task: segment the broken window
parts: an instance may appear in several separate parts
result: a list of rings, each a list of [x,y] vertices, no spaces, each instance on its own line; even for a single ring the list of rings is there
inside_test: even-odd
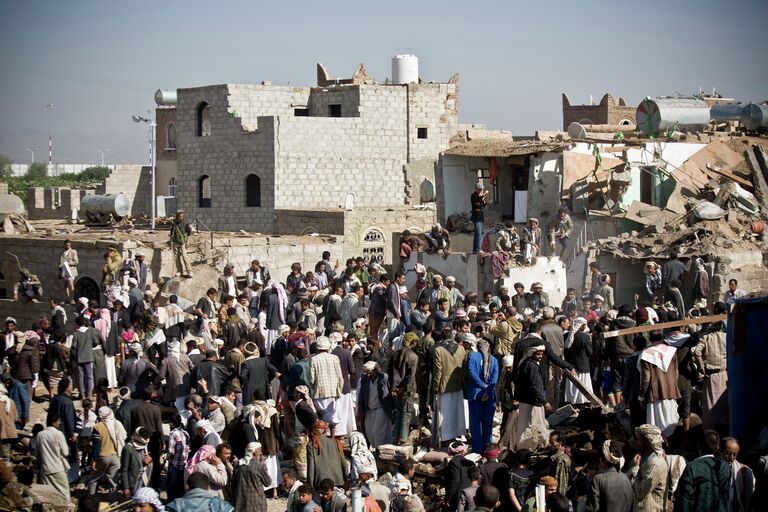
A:
[[[294,111],[294,116],[297,117],[308,117],[309,115],[309,109],[307,108],[295,108]]]
[[[260,177],[254,174],[251,174],[246,177],[246,207],[261,207]]]
[[[167,123],[165,130],[165,150],[172,150],[172,151],[176,149],[176,131],[174,123]]]
[[[329,112],[329,116],[332,117],[342,117],[342,108],[341,104],[332,104],[328,105]]]
[[[197,136],[211,136],[210,115],[210,105],[206,102],[202,102],[198,105],[197,109],[196,130]]]
[[[211,181],[209,175],[202,175],[198,180],[198,206],[202,208],[210,208],[212,203],[211,186]]]
[[[175,197],[177,193],[177,185],[176,178],[172,176],[169,180],[168,185],[168,195],[171,197]]]
[[[417,135],[418,139],[427,139],[428,137],[428,128],[424,127],[421,127],[417,128]]]

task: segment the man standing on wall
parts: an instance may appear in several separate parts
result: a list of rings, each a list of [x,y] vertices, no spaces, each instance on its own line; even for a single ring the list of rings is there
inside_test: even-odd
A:
[[[189,238],[192,234],[192,229],[190,225],[184,221],[184,210],[177,210],[175,218],[170,231],[170,241],[174,256],[176,265],[182,277],[191,279],[192,275],[191,265],[186,250]]]
[[[479,181],[476,185],[474,193],[470,196],[471,206],[471,220],[473,223],[475,229],[473,243],[473,253],[478,253],[481,249],[483,230],[484,210],[487,205],[488,191],[484,189],[483,184]]]

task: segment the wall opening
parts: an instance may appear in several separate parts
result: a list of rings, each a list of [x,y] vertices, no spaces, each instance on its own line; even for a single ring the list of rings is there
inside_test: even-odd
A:
[[[428,137],[428,128],[424,127],[419,127],[421,128],[417,128],[417,135],[418,139],[427,139]]]
[[[196,132],[197,136],[211,136],[210,115],[210,105],[206,102],[202,102],[197,106],[196,127]]]
[[[261,207],[261,190],[260,177],[254,174],[251,174],[246,177],[246,207]]]
[[[309,117],[309,109],[307,108],[295,108],[294,111],[294,116],[297,117]]]
[[[100,287],[93,278],[85,276],[77,279],[75,284],[74,295],[77,297],[86,297],[90,300],[94,301],[99,305],[100,297]]]
[[[7,289],[1,284],[0,285],[0,299],[5,299],[9,298],[8,295]],[[5,280],[5,276],[1,269],[0,271],[0,282],[4,282]]]
[[[171,197],[175,197],[177,193],[177,182],[175,177],[171,177],[169,180],[168,185],[168,195]]]
[[[176,151],[176,129],[174,123],[167,123],[165,130],[165,150]]]
[[[210,208],[212,203],[211,186],[211,181],[209,175],[202,175],[198,180],[198,206],[202,208]]]
[[[328,104],[329,116],[332,117],[342,117],[342,108],[341,104],[330,104],[329,106]]]

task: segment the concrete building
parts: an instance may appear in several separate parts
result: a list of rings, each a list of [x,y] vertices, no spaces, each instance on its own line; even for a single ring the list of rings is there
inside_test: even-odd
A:
[[[329,230],[317,226],[337,222],[334,234],[347,234],[347,228],[338,228],[338,217],[364,223],[363,217],[374,217],[368,228],[400,222],[396,212],[434,201],[434,194],[423,194],[422,189],[434,188],[436,161],[458,129],[458,74],[445,83],[380,84],[369,78],[362,65],[351,79],[332,80],[323,66],[318,66],[318,85],[314,87],[227,84],[178,89],[174,120],[169,108],[158,116],[158,146],[166,146],[158,154],[158,162],[171,169],[173,158],[177,167],[176,190],[179,207],[185,209],[189,219],[196,219],[212,230],[242,230],[267,233],[300,232],[311,227],[325,233]],[[434,214],[413,214],[417,229],[425,229],[434,221]],[[307,225],[307,212],[316,213],[327,220]],[[175,151],[169,147],[169,133],[176,133]],[[164,171],[158,171],[158,186],[162,183]],[[353,253],[357,244],[352,243],[345,252]],[[362,227],[362,239],[369,229]],[[385,238],[393,234],[384,229]]]
[[[573,122],[577,122],[581,124],[594,125],[604,124],[611,125],[627,125],[636,126],[636,108],[631,106],[627,106],[624,99],[620,97],[616,100],[609,94],[605,94],[598,105],[572,105],[567,95],[563,92],[562,97],[563,119],[563,130],[567,130],[569,124]]]

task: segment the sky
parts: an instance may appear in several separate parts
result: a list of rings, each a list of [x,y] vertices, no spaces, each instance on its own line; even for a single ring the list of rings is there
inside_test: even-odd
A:
[[[461,74],[460,121],[510,130],[516,135],[529,135],[538,130],[560,129],[562,122],[561,94],[566,91],[572,104],[598,102],[606,91],[625,98],[628,105],[637,105],[644,96],[691,94],[716,87],[723,95],[745,101],[768,101],[768,4],[765,0],[608,2],[604,1],[387,1],[284,2],[171,0],[155,1],[0,0],[0,151],[20,163],[28,163],[35,148],[35,161],[46,161],[50,103],[55,106],[50,115],[54,144],[54,163],[97,163],[103,149],[106,163],[146,163],[148,129],[131,121],[132,114],[146,115],[156,90],[226,83],[258,83],[266,79],[275,84],[315,85],[317,61],[324,64],[333,77],[350,77],[359,63],[365,62],[369,75],[381,81],[391,75],[391,56],[404,53],[417,54],[422,80],[446,82],[455,71]]]

